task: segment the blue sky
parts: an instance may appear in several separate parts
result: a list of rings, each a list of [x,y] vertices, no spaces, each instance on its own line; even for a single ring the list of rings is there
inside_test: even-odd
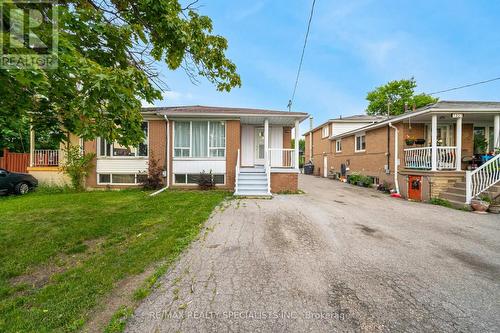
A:
[[[399,1],[355,0],[347,1],[317,0],[315,13],[293,110],[307,112],[313,115],[315,125],[333,117],[364,113],[367,104],[365,98],[367,92],[387,81],[415,76],[418,84],[417,92],[431,92],[500,76],[500,1],[473,0],[467,1]],[[303,42],[311,1],[307,0],[200,0],[200,12],[212,18],[216,33],[225,36],[229,41],[228,57],[234,61],[242,78],[242,87],[227,93],[217,92],[214,86],[202,79],[198,85],[193,85],[182,70],[172,71],[161,69],[171,91],[164,94],[165,100],[155,102],[156,106],[187,105],[208,105],[263,108],[285,110],[292,91]],[[485,100],[500,100],[500,80],[491,83],[440,95],[440,99]],[[308,126],[304,121],[303,130]]]

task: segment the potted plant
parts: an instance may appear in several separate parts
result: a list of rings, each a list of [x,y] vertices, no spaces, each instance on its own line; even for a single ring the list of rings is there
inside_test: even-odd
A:
[[[421,145],[425,144],[426,140],[424,139],[416,139],[415,142],[415,144],[420,145]]]
[[[484,196],[477,199],[473,199],[471,202],[471,207],[476,213],[480,213],[485,214],[488,209],[490,205],[491,201],[492,200],[488,197],[487,197]]]
[[[407,136],[405,140],[406,145],[409,146],[413,146],[415,142],[415,138],[408,135]]]
[[[481,134],[476,134],[474,137],[474,152],[477,154],[485,154],[487,147],[487,142],[485,136]]]

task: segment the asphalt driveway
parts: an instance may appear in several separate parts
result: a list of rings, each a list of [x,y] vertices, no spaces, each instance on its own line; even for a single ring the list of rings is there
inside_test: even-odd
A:
[[[278,196],[270,200],[233,200],[213,214],[201,236],[161,280],[161,285],[139,307],[127,325],[127,332],[273,332],[376,331],[418,332],[427,331],[454,332],[459,331],[500,332],[500,215],[481,215],[424,204],[394,199],[378,192],[311,176],[300,176],[300,186],[307,194]]]

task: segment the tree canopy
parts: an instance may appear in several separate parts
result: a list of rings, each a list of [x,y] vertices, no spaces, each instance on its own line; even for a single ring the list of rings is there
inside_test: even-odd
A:
[[[417,86],[415,79],[412,78],[408,80],[407,79],[391,81],[384,85],[378,87],[368,93],[366,99],[368,100],[369,104],[366,111],[368,115],[387,115],[388,109],[388,103],[390,103],[390,115],[398,115],[404,113],[405,109],[405,103],[410,109],[414,106],[417,108],[437,102],[438,99],[424,93],[419,94],[415,94],[415,89]]]
[[[220,91],[228,91],[242,84],[234,63],[225,56],[228,45],[226,39],[213,33],[211,18],[199,14],[195,1],[183,5],[177,0],[60,0],[57,5],[51,7],[3,0],[2,32],[3,54],[14,54],[20,51],[12,43],[13,28],[22,18],[16,18],[11,9],[29,10],[34,8],[42,13],[43,19],[35,34],[49,46],[52,36],[52,21],[54,10],[58,15],[58,28],[57,65],[54,69],[41,67],[0,69],[0,118],[4,123],[13,124],[18,120],[30,117],[33,121],[35,128],[49,132],[52,137],[64,138],[64,130],[75,133],[88,140],[100,136],[126,145],[139,143],[143,135],[141,128],[141,101],[151,102],[161,98],[161,92],[169,88],[156,67],[163,62],[171,70],[182,68],[193,81],[203,76]],[[35,54],[37,49],[27,50]]]

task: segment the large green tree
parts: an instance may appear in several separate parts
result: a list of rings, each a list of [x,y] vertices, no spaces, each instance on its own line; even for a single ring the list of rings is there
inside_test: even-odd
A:
[[[125,144],[135,144],[142,139],[140,107],[142,101],[152,102],[161,98],[161,92],[168,88],[158,69],[163,62],[171,71],[182,67],[193,81],[201,76],[214,84],[219,91],[227,91],[242,84],[235,65],[226,57],[227,39],[213,34],[211,18],[199,14],[195,0],[184,4],[177,0],[60,0],[58,5],[53,7],[2,0],[3,14],[1,19],[4,53],[14,54],[21,50],[10,43],[14,25],[23,18],[16,17],[11,9],[38,9],[45,19],[36,31],[36,35],[48,45],[52,37],[50,22],[54,11],[58,12],[58,30],[57,67],[50,69],[41,67],[12,69],[0,68],[0,117],[4,123],[12,124],[18,119],[32,118],[36,129],[44,129],[60,139],[64,138],[63,128],[90,140],[98,136]],[[28,50],[33,53],[38,50]]]
[[[438,99],[424,93],[419,94],[415,94],[415,89],[417,86],[415,79],[411,78],[412,79],[407,79],[391,81],[384,85],[378,87],[368,93],[366,99],[368,100],[369,104],[366,111],[368,115],[387,115],[388,111],[388,106],[390,103],[390,115],[398,115],[404,113],[405,107],[405,103],[410,110],[414,106],[417,108],[437,102]]]

